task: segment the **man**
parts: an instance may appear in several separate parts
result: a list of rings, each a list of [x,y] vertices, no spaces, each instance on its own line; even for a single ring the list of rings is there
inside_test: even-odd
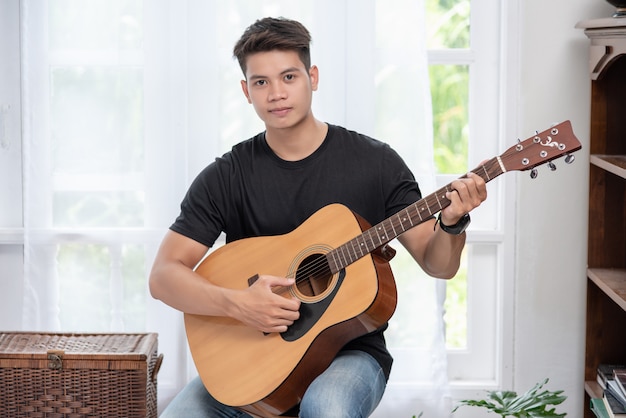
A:
[[[228,242],[248,237],[287,234],[321,208],[332,203],[341,203],[374,225],[421,199],[420,191],[414,177],[400,157],[386,144],[360,134],[317,120],[311,111],[312,95],[318,89],[319,69],[310,63],[310,34],[300,23],[286,19],[264,18],[248,27],[233,49],[245,77],[241,82],[243,93],[265,125],[266,131],[237,145],[202,171],[192,184],[181,205],[181,213],[166,235],[156,257],[150,277],[150,290],[154,297],[185,313],[233,318],[263,333],[283,333],[299,318],[300,299],[273,294],[272,288],[292,285],[295,279],[265,275],[261,270],[257,280],[244,291],[218,287],[192,270],[223,231]],[[377,330],[357,338],[345,345],[329,366],[308,388],[299,406],[300,417],[365,417],[370,415],[381,400],[393,361],[384,344],[385,324]],[[398,238],[421,267],[434,278],[452,278],[458,270],[470,211],[486,200],[486,185],[480,177],[470,173],[466,177],[452,182],[452,191],[445,195],[452,203],[441,211],[438,221],[433,217],[401,234]],[[248,415],[217,402],[196,378],[176,397],[165,412],[165,416],[232,417]]]

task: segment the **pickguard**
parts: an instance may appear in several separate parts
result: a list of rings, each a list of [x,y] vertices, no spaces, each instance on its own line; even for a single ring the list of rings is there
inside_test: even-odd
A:
[[[281,333],[281,336],[285,341],[292,342],[297,340],[303,336],[317,323],[334,299],[342,284],[345,277],[345,268],[339,272],[337,282],[333,290],[324,298],[316,302],[311,303],[307,302],[302,302],[300,308],[300,318],[293,323],[285,332]]]

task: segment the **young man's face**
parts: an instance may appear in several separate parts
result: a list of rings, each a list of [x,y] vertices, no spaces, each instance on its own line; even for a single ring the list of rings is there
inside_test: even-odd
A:
[[[317,90],[318,76],[318,69],[314,66],[310,68],[309,74],[295,51],[273,51],[256,53],[247,58],[246,80],[241,81],[242,89],[248,100],[254,107],[256,112],[268,128],[282,129],[294,127],[311,115],[312,92]]]

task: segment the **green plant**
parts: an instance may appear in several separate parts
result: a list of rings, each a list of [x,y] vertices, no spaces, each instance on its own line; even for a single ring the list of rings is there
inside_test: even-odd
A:
[[[485,408],[503,417],[531,418],[548,417],[565,417],[566,413],[560,414],[555,412],[555,408],[548,409],[549,406],[558,405],[562,403],[568,397],[564,395],[562,390],[552,392],[547,390],[540,391],[549,380],[547,378],[541,383],[539,383],[519,397],[515,392],[509,391],[488,391],[488,400],[462,400],[459,405],[454,408],[453,413],[462,406],[473,406]]]

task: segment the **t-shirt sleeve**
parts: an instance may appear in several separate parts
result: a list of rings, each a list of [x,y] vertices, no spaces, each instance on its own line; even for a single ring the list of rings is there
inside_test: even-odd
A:
[[[389,217],[401,210],[421,199],[422,195],[417,182],[412,172],[397,152],[387,145],[385,148],[384,163],[382,166],[384,186],[386,199],[385,204],[385,216]]]
[[[226,184],[223,180],[224,176],[220,174],[219,159],[206,168],[194,179],[180,205],[180,213],[170,228],[172,230],[188,237],[211,248],[224,229],[225,221]]]

